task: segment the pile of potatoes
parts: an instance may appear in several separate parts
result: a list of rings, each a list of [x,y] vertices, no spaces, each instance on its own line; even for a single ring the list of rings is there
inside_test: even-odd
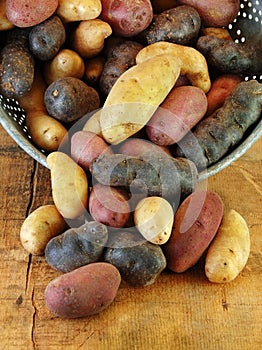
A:
[[[246,265],[250,249],[249,228],[243,217],[233,209],[225,213],[222,200],[216,192],[197,189],[198,173],[217,161],[240,142],[245,132],[261,118],[262,86],[257,80],[245,81],[245,74],[262,74],[261,60],[256,46],[235,44],[225,27],[236,18],[240,7],[239,0],[214,2],[207,0],[199,2],[192,0],[141,0],[137,1],[95,0],[5,0],[0,3],[0,30],[6,34],[0,45],[0,92],[4,97],[17,99],[26,113],[26,125],[35,145],[46,152],[52,187],[53,204],[40,206],[25,219],[20,232],[21,243],[30,254],[44,256],[50,266],[62,274],[49,283],[45,291],[45,302],[50,311],[61,317],[83,317],[99,313],[113,302],[122,281],[134,286],[151,285],[166,268],[179,274],[191,268],[204,256],[206,277],[212,282],[221,283],[233,281]],[[237,63],[232,66],[232,56]]]

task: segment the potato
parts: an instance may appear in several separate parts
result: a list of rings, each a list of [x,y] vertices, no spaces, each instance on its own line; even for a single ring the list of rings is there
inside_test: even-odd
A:
[[[75,22],[84,20],[88,20],[96,18],[100,15],[102,8],[100,0],[58,0],[58,6],[56,12],[59,17],[65,22]]]
[[[169,199],[176,203],[192,193],[195,188],[197,179],[197,171],[194,163],[184,158],[174,158],[159,152],[149,152],[140,157],[135,157],[122,154],[102,154],[91,163],[90,170],[95,179],[100,183],[106,186],[123,187],[130,191],[132,189],[138,191],[146,196],[160,196]]]
[[[94,88],[89,86],[81,80],[77,78],[71,77],[64,77],[54,81],[54,82],[49,85],[45,92],[44,99],[45,105],[49,114],[55,118],[65,123],[68,123],[79,119],[86,114],[90,112],[99,108],[100,102],[99,94]]]
[[[20,238],[22,245],[29,254],[36,255],[43,255],[47,244],[52,238],[61,234],[68,227],[64,219],[58,211],[55,205],[45,205],[37,208],[37,209],[30,213],[28,217],[24,221],[21,227],[20,232]]]
[[[222,27],[226,27],[230,23],[237,17],[238,12],[240,8],[240,0],[222,0],[218,1],[210,0],[204,0],[200,1],[194,0],[178,0],[178,4],[188,5],[194,7],[199,13],[201,17],[202,22],[204,26]]]
[[[206,59],[200,52],[192,47],[177,44],[168,42],[157,42],[147,46],[140,50],[136,58],[136,61],[138,65],[156,56],[163,55],[167,55],[173,57],[173,59],[179,67],[179,75],[186,75],[192,85],[200,88],[206,93],[209,91],[211,83]]]
[[[185,157],[193,161],[199,170],[204,169],[219,160],[238,144],[249,127],[258,121],[261,115],[262,91],[262,84],[255,80],[241,81],[226,99],[222,107],[218,109],[211,115],[201,120],[195,127],[192,133],[187,134],[179,143],[179,146],[172,151],[175,157]]]
[[[7,98],[14,98],[16,99],[24,95],[29,92],[32,86],[34,78],[34,59],[32,53],[28,50],[27,45],[27,41],[22,38],[18,37],[11,40],[1,49],[0,54],[0,93]],[[18,36],[20,32],[16,32]]]
[[[197,11],[193,7],[184,5],[172,8],[154,16],[153,20],[150,24],[144,31],[140,33],[141,38],[147,45],[155,43],[155,42],[164,41],[175,43],[183,45],[194,45],[198,36],[199,31],[201,26],[201,20],[199,15]]]
[[[55,13],[56,9],[58,5],[58,0],[22,0],[24,1],[18,0],[6,0],[6,13],[7,17],[11,23],[18,27],[30,27],[38,24],[42,22]]]
[[[220,28],[214,27],[203,27],[201,30],[201,35],[205,36],[206,35],[212,35],[217,37],[223,39],[231,41],[233,40],[229,32],[226,28],[224,28],[218,27]]]
[[[76,228],[71,228],[59,235],[51,239],[46,246],[45,251],[45,258],[48,264],[55,269],[64,272],[69,272],[85,265],[96,262],[101,258],[103,251],[108,239],[108,232],[106,226],[98,222],[90,221]]]
[[[65,42],[66,38],[66,33],[65,28],[61,20],[58,16],[55,15],[47,19],[43,22],[33,27],[29,34],[29,47],[31,51],[38,60],[46,61],[51,59],[57,54],[59,50]]]
[[[150,140],[158,145],[165,146],[171,145],[179,141],[202,119],[206,112],[207,108],[207,98],[202,89],[194,86],[181,86],[173,88],[169,94],[151,118],[147,124],[146,129],[147,134]]]
[[[36,70],[31,90],[26,94],[18,99],[20,106],[25,110],[26,114],[26,125],[33,142],[35,144],[40,148],[46,151],[50,152],[57,151],[61,144],[67,140],[67,129],[57,120],[48,115],[44,102],[44,94],[46,89],[46,85],[40,72]]]
[[[92,19],[85,21],[80,21],[75,29],[71,33],[71,47],[77,52],[84,58],[91,58],[97,56],[102,50],[104,46],[104,40],[112,34],[112,30],[110,26],[107,22],[103,21],[100,19]]]
[[[45,290],[44,297],[47,308],[54,314],[62,318],[77,318],[90,316],[99,313],[108,307],[112,303],[116,296],[121,280],[120,272],[111,264],[103,262],[97,262],[79,268],[75,270],[57,277],[48,284]]]
[[[162,103],[172,88],[180,72],[180,67],[176,60],[171,55],[158,55],[130,68],[121,75],[121,78],[116,81],[109,93],[100,114],[100,123],[103,136],[106,141],[111,144],[117,144],[133,135],[144,127],[160,103]]]
[[[57,208],[63,217],[69,219],[75,219],[86,211],[88,198],[88,182],[87,177],[83,169],[74,162],[69,156],[64,153],[56,151],[51,153],[47,157],[47,163],[51,172],[51,178],[52,194],[53,200]]]
[[[96,57],[86,60],[85,64],[84,81],[88,84],[97,88],[99,84],[99,80],[102,74],[104,67],[106,59],[102,56],[96,56]]]
[[[0,3],[0,31],[10,30],[10,29],[14,28],[14,24],[9,21],[6,15],[6,0],[2,0]]]
[[[103,137],[100,124],[100,117],[101,109],[100,109],[96,111],[87,119],[87,120],[82,130],[85,131],[91,132],[103,138]]]
[[[138,235],[136,230],[129,229],[128,231],[120,231],[110,234],[110,240],[104,254],[105,261],[115,266],[119,271],[123,280],[133,286],[147,286],[155,283],[160,274],[166,267],[166,259],[160,247],[159,246],[146,241]]]
[[[212,82],[211,87],[207,94],[207,102],[208,104],[207,109],[206,116],[208,116],[215,112],[218,108],[222,107],[225,101],[225,100],[233,90],[243,79],[240,75],[228,74],[224,74],[219,76]]]
[[[124,0],[120,1],[116,0],[101,0],[102,6],[102,11],[100,16],[105,22],[109,23],[113,30],[115,34],[120,36],[127,37],[135,36],[145,29],[149,25],[153,18],[153,11],[151,3],[149,0],[136,0],[135,2],[131,0]]]
[[[103,139],[94,133],[86,131],[79,131],[74,133],[71,139],[71,155],[72,159],[74,159],[76,163],[80,165],[83,169],[88,170],[92,161],[102,153],[111,154],[113,153],[113,150],[107,145]]]
[[[223,203],[219,195],[214,192],[197,190],[187,197],[179,207],[175,214],[173,229],[170,238],[163,248],[167,261],[167,267],[174,272],[180,273],[185,271],[196,264],[212,241],[220,225],[223,215]]]
[[[130,138],[119,145],[118,153],[136,157],[140,157],[149,152],[163,152],[166,154],[171,156],[170,150],[166,147],[159,146],[149,141],[144,139],[134,138]]]
[[[126,40],[126,41],[118,45],[113,49],[111,51],[109,56],[106,61],[100,78],[99,85],[100,90],[102,95],[106,97],[109,93],[109,92],[116,81],[126,70],[135,65],[136,61],[135,59],[137,54],[143,47],[140,43],[130,40]]]
[[[172,207],[168,201],[163,198],[156,196],[152,196],[143,199],[138,203],[135,209],[134,214],[134,222],[138,230],[146,240],[152,243],[161,245],[167,242],[171,234],[174,220],[174,213]]]
[[[80,55],[74,51],[70,49],[61,49],[53,59],[46,62],[44,66],[44,77],[47,84],[50,84],[56,80],[65,77],[74,77],[80,79],[83,77],[85,70],[85,65],[84,61]]]
[[[217,233],[209,248],[208,249],[205,261],[205,273],[210,282],[223,283],[232,281],[236,278],[246,265],[250,251],[250,236],[248,227],[246,221],[239,213],[232,209],[224,216],[224,217]]]
[[[116,228],[120,228],[124,227],[127,223],[129,219],[130,215],[130,205],[129,205],[127,192],[122,189],[119,189],[108,186],[105,186],[101,184],[95,184],[91,190],[90,194],[89,203],[89,210],[91,215],[93,219],[108,226]]]

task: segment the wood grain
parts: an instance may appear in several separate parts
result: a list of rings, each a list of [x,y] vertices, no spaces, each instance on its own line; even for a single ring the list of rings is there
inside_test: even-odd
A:
[[[60,319],[52,315],[45,307],[43,296],[44,290],[49,281],[60,274],[48,267],[43,257],[33,257],[25,252],[20,243],[19,232],[22,222],[29,213],[40,205],[52,203],[49,172],[23,152],[1,127],[0,136],[1,200],[0,205],[0,301],[1,349],[38,350],[76,349],[101,350],[111,349],[115,350],[158,349],[172,350],[176,349],[195,350],[209,349],[214,350],[257,350],[262,348],[262,281],[261,277],[262,255],[262,174],[262,138],[241,159],[207,181],[206,186],[220,195],[224,201],[226,209],[233,208],[243,215],[248,223],[251,235],[251,253],[247,265],[237,279],[228,284],[218,285],[208,282],[203,273],[203,259],[192,269],[182,274],[164,272],[154,285],[142,288],[132,288],[123,283],[113,304],[101,314],[89,318],[73,320]]]

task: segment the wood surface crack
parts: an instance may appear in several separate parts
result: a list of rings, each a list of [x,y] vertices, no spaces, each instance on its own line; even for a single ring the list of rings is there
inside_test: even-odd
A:
[[[26,275],[25,291],[25,295],[26,294],[28,289],[30,278],[31,271],[32,261],[32,254],[29,254],[27,266]]]
[[[33,349],[34,349],[38,348],[36,347],[35,338],[35,333],[36,317],[36,310],[37,312],[34,300],[34,290],[33,288],[31,298],[33,309],[34,309],[32,317],[32,325],[31,334],[31,338]]]

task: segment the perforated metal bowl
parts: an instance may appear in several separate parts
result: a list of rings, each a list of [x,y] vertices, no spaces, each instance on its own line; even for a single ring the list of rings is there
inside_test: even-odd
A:
[[[10,99],[5,99],[0,93],[0,111],[1,123],[3,127],[22,149],[38,162],[47,168],[46,153],[42,150],[36,148],[32,142],[25,123],[25,112],[22,110],[17,101]],[[240,6],[240,10],[236,19],[227,27],[234,41],[239,42],[244,42],[257,41],[262,43],[262,1],[255,0],[251,1],[246,0],[242,0]],[[245,137],[242,141],[241,144],[230,153],[215,164],[209,167],[204,173],[200,174],[200,179],[204,179],[217,173],[242,156],[262,135],[262,117],[257,124],[253,126],[252,130]],[[246,80],[255,79],[262,83],[262,71],[261,74],[256,76],[249,76],[245,77]]]

